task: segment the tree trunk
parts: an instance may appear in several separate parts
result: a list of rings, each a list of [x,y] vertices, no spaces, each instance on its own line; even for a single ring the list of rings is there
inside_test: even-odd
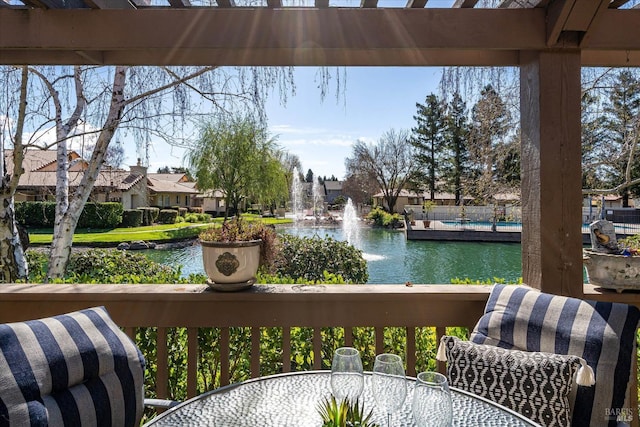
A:
[[[14,282],[18,279],[26,279],[28,272],[27,261],[19,236],[17,225],[15,219],[15,213],[13,195],[6,191],[6,187],[3,182],[3,187],[0,191],[0,283],[10,283]]]
[[[125,106],[124,95],[127,67],[118,66],[115,70],[113,89],[110,108],[97,141],[88,167],[84,172],[81,182],[72,197],[65,212],[57,212],[52,243],[50,251],[50,262],[47,275],[48,279],[63,277],[68,263],[71,250],[73,236],[80,216],[102,167],[108,146],[116,130]],[[64,183],[64,175],[61,170],[58,178],[57,187]],[[59,155],[58,161],[62,161]],[[65,164],[68,160],[64,158]]]
[[[0,283],[9,283],[14,282],[18,279],[26,279],[28,275],[28,266],[17,225],[15,214],[14,196],[20,177],[23,173],[23,152],[22,135],[25,121],[28,74],[28,70],[25,65],[21,71],[22,75],[21,80],[20,97],[16,127],[16,133],[13,143],[13,172],[11,176],[7,173],[4,138],[0,133]]]

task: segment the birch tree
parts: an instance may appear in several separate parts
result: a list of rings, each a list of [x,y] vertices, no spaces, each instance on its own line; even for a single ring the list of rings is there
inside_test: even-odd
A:
[[[15,129],[13,133],[12,154],[11,159],[13,172],[9,173],[5,151],[5,138],[9,138],[12,133],[12,127],[9,120],[9,104],[6,110],[7,114],[0,116],[0,151],[1,155],[0,162],[0,283],[7,283],[14,282],[18,279],[26,279],[28,274],[28,267],[16,220],[14,198],[20,177],[23,172],[23,146],[22,137],[26,113],[27,97],[28,71],[26,67],[21,67],[20,71],[21,79],[20,83],[18,104],[16,113],[17,117]]]

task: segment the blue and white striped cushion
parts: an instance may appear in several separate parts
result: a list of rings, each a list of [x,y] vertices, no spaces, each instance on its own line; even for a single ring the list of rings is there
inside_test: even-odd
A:
[[[139,426],[143,408],[144,359],[135,345],[118,327],[111,319],[103,306],[37,320],[0,325],[0,426]]]
[[[547,294],[522,286],[494,285],[483,315],[471,333],[471,342],[529,351],[540,351],[559,354],[574,355],[584,358],[595,374],[595,385],[590,387],[579,386],[573,407],[572,426],[617,426],[615,414],[627,414],[636,413],[625,402],[625,396],[631,373],[632,359],[640,312],[636,307],[625,304],[583,300]]]

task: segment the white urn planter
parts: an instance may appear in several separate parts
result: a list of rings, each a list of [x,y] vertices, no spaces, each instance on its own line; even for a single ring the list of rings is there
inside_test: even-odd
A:
[[[599,253],[595,251],[584,249],[584,264],[586,265],[588,281],[593,285],[608,289],[614,289],[619,293],[625,290],[640,290],[640,256],[628,256],[611,254]]]
[[[260,261],[260,256],[261,240],[253,240],[249,241],[224,242],[210,241],[201,241],[204,268],[208,278],[207,282],[210,287],[219,291],[235,291],[245,289],[250,287],[255,283]]]

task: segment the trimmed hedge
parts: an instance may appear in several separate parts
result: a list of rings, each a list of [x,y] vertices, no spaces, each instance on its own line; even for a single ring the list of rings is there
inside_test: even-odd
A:
[[[138,227],[142,225],[143,211],[138,209],[132,209],[130,210],[124,210],[122,218],[122,227]]]
[[[188,213],[188,209],[186,207],[172,206],[171,205],[171,209],[178,211],[178,215],[182,217],[183,217]]]
[[[176,220],[178,216],[178,211],[171,209],[164,209],[160,210],[157,222],[161,224],[172,224],[176,223]]]
[[[79,219],[77,227],[80,228],[116,228],[122,221],[123,207],[121,203],[115,202],[95,203],[89,202],[85,204],[82,214]]]
[[[55,212],[56,202],[24,202],[20,201],[15,203],[16,217],[17,222],[21,225],[28,228],[51,228],[54,226],[55,216]]]
[[[143,215],[142,216],[142,226],[148,226],[154,224],[158,219],[160,209],[156,207],[139,207],[138,210],[142,211]]]
[[[86,203],[78,222],[78,228],[113,228],[119,225],[122,221],[123,208],[121,204],[116,202],[98,203],[90,202]],[[50,228],[54,227],[56,202],[38,202],[16,202],[16,217],[19,224],[28,228]]]

